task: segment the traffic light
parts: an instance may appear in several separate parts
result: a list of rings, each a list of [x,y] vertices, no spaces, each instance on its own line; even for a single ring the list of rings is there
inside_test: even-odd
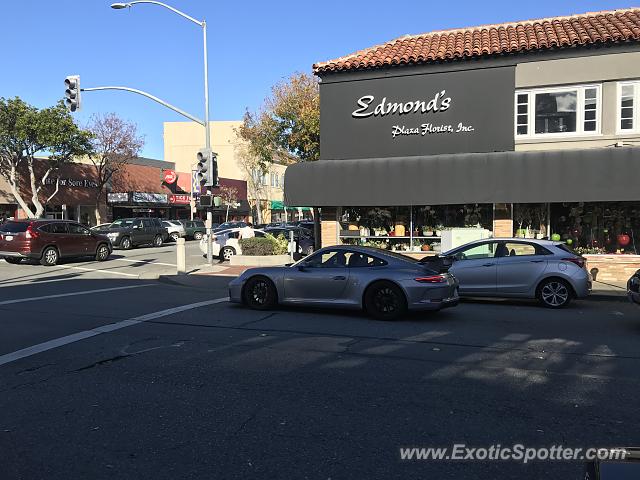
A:
[[[75,112],[75,111],[80,109],[80,75],[74,75],[66,77],[65,82],[65,103],[71,112]]]
[[[213,153],[210,149],[205,148],[198,150],[197,157],[197,171],[196,175],[198,182],[207,187],[214,187],[218,185],[217,164],[217,154]]]
[[[204,148],[198,151],[197,156],[196,176],[199,183],[207,185],[209,183],[210,169],[209,160],[211,157],[211,150]]]

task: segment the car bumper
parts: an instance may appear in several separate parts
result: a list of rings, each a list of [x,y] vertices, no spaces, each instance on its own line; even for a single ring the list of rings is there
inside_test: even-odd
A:
[[[245,281],[240,281],[237,279],[235,279],[229,283],[229,298],[231,303],[243,303],[242,296],[242,289]]]
[[[453,307],[457,306],[460,300],[457,289],[452,296],[440,299],[437,298],[425,299],[419,302],[415,302],[408,305],[408,309],[411,311],[435,311],[440,310],[446,308]]]
[[[629,291],[627,292],[627,296],[630,302],[637,304],[640,304],[640,293]]]

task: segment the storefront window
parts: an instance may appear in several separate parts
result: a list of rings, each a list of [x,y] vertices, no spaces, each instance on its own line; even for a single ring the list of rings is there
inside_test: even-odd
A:
[[[601,253],[637,254],[636,241],[636,232],[640,231],[640,202],[577,202],[575,203],[560,203],[551,205],[551,217],[552,239],[565,241],[568,245],[580,253],[596,254]]]
[[[528,204],[513,204],[513,221],[514,237],[542,239],[548,236],[547,228],[548,220],[548,204],[544,203],[532,203]]]
[[[397,207],[344,207],[340,216],[340,230],[339,235],[342,243],[377,247],[402,252],[440,252],[442,231],[454,228],[485,228],[491,230],[492,224],[492,204],[466,204],[462,205],[452,205]]]

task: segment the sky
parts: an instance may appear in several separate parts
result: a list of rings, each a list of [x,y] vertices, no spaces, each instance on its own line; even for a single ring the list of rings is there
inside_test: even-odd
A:
[[[169,4],[198,19],[206,19],[208,27],[211,120],[240,120],[246,110],[258,110],[273,85],[295,72],[311,72],[312,63],[339,57],[404,35],[453,28],[637,6],[630,0],[544,0],[526,1],[458,0],[454,2],[428,0],[406,1],[372,0],[284,0],[276,1],[164,0]],[[18,97],[39,108],[49,106],[64,97],[64,80],[67,75],[80,74],[82,87],[117,85],[144,90],[200,118],[204,116],[202,32],[200,27],[159,6],[146,4],[123,10],[109,9],[110,0],[0,0],[0,97]],[[113,112],[136,125],[146,141],[141,155],[163,160],[163,121],[182,121],[183,117],[145,98],[128,92],[102,91],[82,93],[82,110],[73,114],[80,126],[86,126],[92,115]]]

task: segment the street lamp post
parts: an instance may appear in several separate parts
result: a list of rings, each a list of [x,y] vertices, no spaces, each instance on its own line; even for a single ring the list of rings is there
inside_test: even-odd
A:
[[[135,5],[140,4],[151,4],[163,7],[177,14],[201,27],[203,32],[203,43],[204,85],[204,117],[205,139],[205,148],[211,151],[211,144],[209,118],[209,97],[208,74],[207,28],[205,20],[200,21],[188,15],[181,11],[162,2],[151,0],[138,0],[130,2],[119,2],[111,4],[111,8],[118,9],[130,8]],[[211,233],[212,217],[212,213],[209,208],[207,211],[207,232],[208,236],[207,259],[210,266],[213,262],[212,251],[212,237]],[[208,188],[208,194],[213,193]]]

